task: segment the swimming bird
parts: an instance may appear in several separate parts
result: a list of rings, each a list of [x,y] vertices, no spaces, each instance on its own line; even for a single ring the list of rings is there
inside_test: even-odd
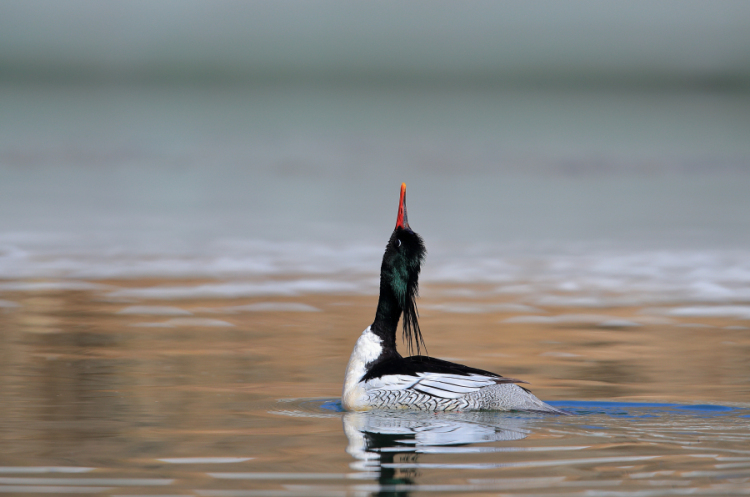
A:
[[[363,411],[375,409],[406,409],[427,411],[486,410],[539,412],[555,414],[567,414],[541,401],[528,390],[517,384],[526,382],[420,354],[424,343],[418,321],[418,314],[415,300],[418,293],[418,279],[426,251],[422,238],[412,230],[408,222],[406,204],[406,185],[402,183],[396,226],[387,244],[381,266],[379,298],[374,322],[365,329],[357,341],[347,366],[342,396],[342,406],[348,411]],[[402,358],[396,347],[396,334],[400,318],[402,322],[403,336],[410,353],[414,342],[417,354]]]

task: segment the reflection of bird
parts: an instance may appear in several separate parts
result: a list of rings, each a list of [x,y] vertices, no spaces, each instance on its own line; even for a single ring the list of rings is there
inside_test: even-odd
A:
[[[380,293],[375,320],[362,334],[355,345],[347,368],[343,391],[342,403],[347,410],[394,409],[409,409],[434,411],[453,410],[513,410],[565,414],[541,401],[526,389],[516,384],[524,382],[485,371],[426,356],[420,355],[420,344],[424,345],[419,326],[415,299],[418,292],[418,275],[426,252],[422,239],[409,226],[406,208],[406,185],[402,184],[396,226],[387,245],[381,266]],[[403,333],[410,351],[414,340],[418,355],[403,358],[396,350],[396,331],[403,312]]]
[[[446,413],[437,417],[432,413],[414,411],[408,412],[375,411],[371,412],[354,412],[346,413],[343,418],[344,429],[349,442],[347,453],[360,460],[375,459],[380,452],[407,452],[452,453],[451,446],[490,442],[519,440],[528,437],[529,431],[525,427],[527,420],[518,417],[512,418],[502,414],[489,412],[474,412]]]
[[[505,447],[472,447],[467,445],[486,442],[519,440],[528,436],[529,430],[523,427],[529,420],[495,412],[463,412],[437,413],[418,411],[371,411],[367,412],[350,412],[343,415],[344,431],[348,440],[347,453],[357,460],[349,464],[352,468],[361,472],[359,476],[376,477],[380,487],[377,496],[408,496],[418,467],[418,453],[453,454],[457,452],[484,452],[509,449]],[[407,464],[404,468],[405,457]]]

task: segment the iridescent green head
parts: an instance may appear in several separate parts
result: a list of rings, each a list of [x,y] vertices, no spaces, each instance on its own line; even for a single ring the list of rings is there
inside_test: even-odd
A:
[[[418,313],[416,303],[416,298],[418,294],[418,279],[421,267],[426,254],[426,250],[422,238],[409,227],[406,208],[406,185],[402,183],[397,223],[386,248],[381,268],[381,286],[385,284],[390,288],[403,315],[403,336],[410,353],[414,342],[418,355],[424,344],[418,322]]]

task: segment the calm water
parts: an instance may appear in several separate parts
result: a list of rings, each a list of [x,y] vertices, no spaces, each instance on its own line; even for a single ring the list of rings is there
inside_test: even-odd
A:
[[[744,94],[702,94],[348,89],[327,90],[175,88],[3,87],[0,126],[0,493],[229,496],[256,495],[582,495],[587,496],[736,495],[750,492],[750,123],[750,99]],[[576,415],[567,417],[490,413],[342,413],[339,398],[344,369],[355,340],[373,318],[381,253],[395,221],[398,186],[409,183],[409,219],[429,248],[419,306],[429,354],[529,381],[534,394]]]
[[[422,319],[430,353],[529,380],[535,394],[577,415],[569,417],[490,413],[341,413],[339,398],[343,372],[353,341],[372,317],[375,296],[295,290],[288,295],[207,295],[205,290],[222,285],[204,281],[64,281],[4,282],[0,315],[2,341],[0,427],[3,447],[0,486],[2,492],[94,493],[104,495],[403,495],[435,492],[537,495],[609,495],[736,494],[750,491],[750,405],[748,401],[750,307],[737,306],[622,306],[583,310],[555,305],[533,305],[487,286],[427,284],[423,290]],[[276,283],[294,288],[290,278]]]

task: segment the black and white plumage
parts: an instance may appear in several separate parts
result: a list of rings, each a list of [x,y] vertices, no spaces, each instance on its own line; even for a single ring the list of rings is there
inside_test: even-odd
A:
[[[347,367],[342,398],[344,408],[351,411],[378,409],[407,409],[431,411],[474,410],[511,410],[565,414],[544,403],[518,384],[524,382],[490,372],[421,355],[424,344],[419,326],[417,309],[415,300],[418,292],[418,276],[426,252],[422,239],[409,226],[406,211],[406,186],[402,183],[397,223],[386,248],[381,267],[380,294],[375,320],[358,338]],[[396,332],[402,313],[404,338],[410,351],[414,345],[418,355],[403,357],[396,351]]]

